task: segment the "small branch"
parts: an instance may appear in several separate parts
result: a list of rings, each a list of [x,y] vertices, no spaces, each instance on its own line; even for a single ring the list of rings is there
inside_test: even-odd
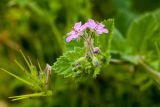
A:
[[[160,79],[160,73],[149,66],[142,60],[141,59],[139,63],[148,71],[148,73],[155,77]]]
[[[159,72],[152,68],[143,61],[143,59],[141,59],[140,58],[139,63],[145,70],[146,68],[146,71],[154,77],[159,79],[160,81],[160,72]],[[129,64],[129,62],[117,59],[111,59],[110,62],[110,64],[120,65],[125,64]]]
[[[127,62],[122,60],[116,59],[111,59],[110,62],[110,64],[120,65],[121,64],[127,64]]]

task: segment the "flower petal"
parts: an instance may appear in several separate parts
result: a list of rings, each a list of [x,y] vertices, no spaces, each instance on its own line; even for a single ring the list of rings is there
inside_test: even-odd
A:
[[[66,34],[69,35],[73,35],[77,33],[73,30],[70,32]]]
[[[80,28],[82,24],[81,22],[77,22],[79,23],[75,23],[74,28],[74,29],[78,31]]]
[[[106,29],[104,28],[102,29],[98,29],[95,31],[99,34],[106,33],[110,32]]]
[[[72,40],[78,38],[79,34],[78,32],[78,34],[74,34],[69,36],[66,38],[66,42],[70,42]]]
[[[105,25],[101,23],[100,22],[97,26],[97,29],[101,29],[104,28]]]
[[[108,29],[104,28],[100,30],[104,33],[109,33]]]
[[[88,26],[88,23],[86,23],[82,25],[80,29],[80,31],[81,31],[85,30]]]
[[[70,42],[73,38],[72,36],[68,36],[66,39],[66,42]]]
[[[96,26],[96,22],[92,19],[89,19],[88,23],[88,27],[93,30]]]

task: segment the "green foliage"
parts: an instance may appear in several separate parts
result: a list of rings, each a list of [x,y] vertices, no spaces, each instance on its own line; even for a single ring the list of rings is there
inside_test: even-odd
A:
[[[111,52],[121,59],[123,59],[132,63],[137,64],[138,64],[140,59],[143,58],[147,61],[156,60],[154,56],[156,53],[157,55],[155,44],[159,39],[160,38],[159,33],[159,24],[158,17],[157,13],[159,12],[157,9],[157,11],[150,13],[145,14],[139,17],[134,20],[133,21],[127,31],[127,34],[126,39],[124,35],[123,35],[117,30],[116,29],[113,33],[113,37],[112,46]],[[148,58],[149,57],[151,58]],[[145,59],[146,58],[148,59]]]
[[[159,52],[158,46],[159,44],[154,45],[160,37],[159,32],[159,27],[160,29],[157,13],[160,11],[156,11],[154,12],[145,14],[139,17],[133,21],[129,28],[127,32],[127,36],[125,39],[116,29],[113,34],[112,52],[115,58],[116,58],[123,61],[117,63],[129,62],[133,64],[134,65],[142,65],[148,72],[151,77],[156,81],[157,81],[157,84],[160,85],[160,74],[157,70],[158,70],[159,65],[154,63],[160,62],[157,59],[158,57],[155,57],[155,53],[158,56]],[[146,63],[147,61],[148,65]],[[155,70],[153,69],[157,69]]]
[[[127,48],[127,47],[126,43],[127,44],[126,40],[120,32],[116,29],[114,29],[113,34],[113,38],[112,36],[113,40],[112,38],[111,49],[111,53],[118,53],[122,55],[123,54],[124,54]]]
[[[51,96],[52,95],[52,91],[48,90],[48,89],[47,85],[48,86],[47,82],[48,84],[47,75],[47,71],[44,71],[42,70],[40,65],[38,61],[39,71],[38,70],[32,63],[29,57],[28,58],[28,59],[25,57],[22,51],[20,51],[20,52],[26,63],[28,68],[29,68],[29,70],[25,69],[16,59],[15,62],[20,68],[23,72],[25,72],[27,79],[28,80],[21,78],[23,77],[20,77],[2,68],[0,68],[0,70],[1,70],[14,77],[24,83],[30,86],[30,88],[31,88],[35,91],[40,91],[40,93],[29,94],[25,95],[20,95],[18,96],[8,97],[12,99],[12,101],[20,100],[33,97],[47,96]],[[48,70],[50,70],[49,68]]]
[[[60,75],[64,75],[66,77],[70,77],[68,76],[75,77],[77,75],[72,69],[72,65],[73,65],[75,61],[82,57],[83,57],[84,53],[84,49],[80,48],[75,48],[74,51],[68,51],[65,53],[59,58],[57,60],[53,65],[52,67],[54,71],[55,72],[59,74]]]
[[[148,41],[152,39],[153,36],[155,36],[154,34],[157,29],[158,29],[158,25],[157,24],[158,20],[156,20],[156,17],[151,13],[147,13],[149,14],[144,14],[146,15],[142,16],[133,22],[128,30],[127,37],[128,44],[133,48],[133,50],[132,48],[133,53],[138,53],[144,55],[142,54],[146,54],[146,51],[149,44],[148,45]]]

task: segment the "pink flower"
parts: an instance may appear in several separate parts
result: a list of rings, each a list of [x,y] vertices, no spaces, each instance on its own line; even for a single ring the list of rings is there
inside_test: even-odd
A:
[[[66,38],[66,42],[70,42],[72,40],[78,38],[81,34],[82,36],[83,30],[85,30],[87,27],[85,23],[83,26],[81,22],[78,22],[77,24],[76,22],[72,30],[72,31],[67,34],[69,36]]]
[[[88,28],[92,31],[96,31],[98,33],[96,34],[108,33],[109,32],[108,29],[105,28],[104,24],[100,23],[96,23],[93,19],[89,19],[89,21],[87,23]]]

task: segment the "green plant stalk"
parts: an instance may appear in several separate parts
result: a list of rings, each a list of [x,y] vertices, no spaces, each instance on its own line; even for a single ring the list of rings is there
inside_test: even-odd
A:
[[[94,54],[94,45],[93,41],[91,37],[91,36],[90,34],[87,38],[86,36],[86,39],[84,43],[86,50],[86,56],[90,56],[88,57],[93,58]]]
[[[29,66],[30,71],[32,71],[31,65],[30,64],[25,56],[21,50],[20,51],[20,52],[22,56],[27,64],[28,68]]]
[[[154,78],[155,78],[156,82],[158,82],[160,85],[160,73],[152,68],[148,65],[141,59],[140,58],[139,63],[143,68],[145,68],[148,73]],[[120,60],[116,59],[111,59],[110,62],[112,64],[127,64],[127,62],[125,61]]]
[[[24,71],[28,76],[28,73],[26,69],[16,60],[14,60],[14,61],[22,71]]]
[[[0,68],[0,70],[1,70],[12,76],[21,81],[27,84],[28,85],[33,86],[33,84],[21,78],[10,72],[2,68]]]
[[[13,101],[25,99],[34,97],[47,96],[52,96],[52,94],[53,94],[51,90],[49,90],[45,92],[36,93],[32,94],[29,94],[17,96],[8,97],[13,100],[10,101]]]
[[[145,71],[149,71],[147,72],[152,75],[152,77],[156,78],[156,81],[157,79],[160,84],[160,73],[147,65],[143,60],[139,60],[141,61],[139,63],[147,70]]]

